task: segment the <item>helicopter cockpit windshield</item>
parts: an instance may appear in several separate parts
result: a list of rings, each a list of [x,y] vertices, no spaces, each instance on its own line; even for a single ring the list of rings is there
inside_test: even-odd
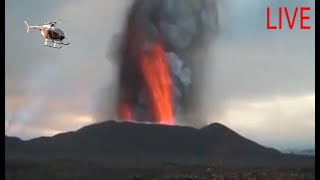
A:
[[[61,35],[65,37],[65,33],[64,32],[61,28],[57,28],[57,32],[58,30],[60,34]]]

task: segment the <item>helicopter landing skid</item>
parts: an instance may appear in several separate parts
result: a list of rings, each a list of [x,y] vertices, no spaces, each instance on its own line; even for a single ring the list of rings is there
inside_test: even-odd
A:
[[[52,40],[51,41],[47,39],[46,38],[44,46],[50,47],[58,49],[62,48],[63,45],[68,45],[71,43],[67,42],[69,43],[64,43],[60,41],[56,41]],[[62,45],[60,46],[56,46],[57,44]],[[54,45],[49,45],[49,43],[52,44]]]
[[[56,44],[69,45],[70,45],[70,42],[66,43],[58,42]]]
[[[57,48],[57,46],[45,45],[43,46],[45,46],[58,49],[62,48],[62,46],[58,46]]]

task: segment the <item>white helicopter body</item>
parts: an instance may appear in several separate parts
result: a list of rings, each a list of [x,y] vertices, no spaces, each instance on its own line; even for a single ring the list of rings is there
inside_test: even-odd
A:
[[[59,49],[63,46],[62,45],[68,45],[71,43],[63,43],[63,41],[66,37],[66,33],[59,27],[56,26],[57,23],[63,23],[61,22],[56,21],[52,22],[48,22],[43,25],[39,26],[29,26],[27,22],[25,20],[24,22],[27,28],[27,33],[29,33],[30,29],[36,29],[40,30],[42,35],[45,39],[44,47],[45,46],[51,47]],[[48,42],[53,43],[53,47],[52,45],[48,45]],[[57,44],[58,44],[62,46],[57,46]]]

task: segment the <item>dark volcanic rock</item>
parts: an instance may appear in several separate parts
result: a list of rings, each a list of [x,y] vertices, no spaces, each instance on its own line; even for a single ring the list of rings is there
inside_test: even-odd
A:
[[[307,166],[313,165],[314,157],[291,155],[283,154],[274,149],[267,148],[245,138],[223,125],[218,123],[214,123],[201,129],[197,129],[189,127],[157,125],[152,124],[120,123],[113,121],[109,121],[85,127],[77,131],[60,134],[52,137],[43,137],[25,141],[19,139],[6,136],[6,159],[15,158],[28,158],[36,160],[46,160],[65,159],[101,163],[106,166],[119,167],[146,167],[159,166],[164,162],[172,162],[182,164],[199,164],[203,165],[208,164],[212,165],[222,163],[228,166]]]

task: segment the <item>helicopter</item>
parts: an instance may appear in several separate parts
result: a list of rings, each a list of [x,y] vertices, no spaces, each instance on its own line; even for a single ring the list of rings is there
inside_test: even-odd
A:
[[[28,25],[27,21],[24,21],[25,24],[27,28],[27,33],[29,33],[30,29],[35,29],[40,30],[42,35],[45,39],[44,46],[60,49],[64,45],[69,45],[70,43],[71,42],[64,43],[63,41],[66,37],[66,33],[59,27],[56,26],[57,23],[61,23],[66,22],[68,21],[57,21],[47,22],[40,26],[36,25],[37,26],[32,26]],[[51,43],[51,45],[47,44],[50,43]]]

